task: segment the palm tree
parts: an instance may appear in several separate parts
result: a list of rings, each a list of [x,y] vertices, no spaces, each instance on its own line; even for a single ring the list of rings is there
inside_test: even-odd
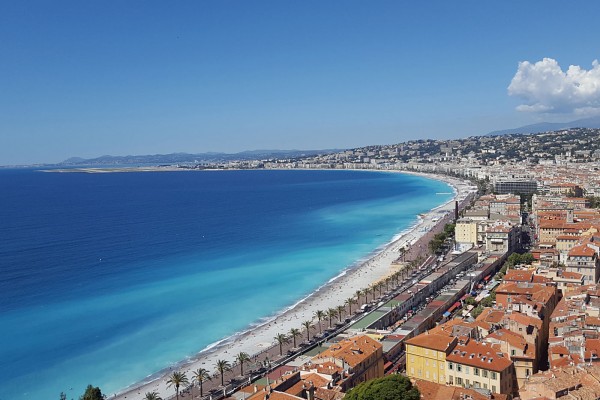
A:
[[[341,322],[344,312],[345,314],[346,308],[345,310],[345,305],[338,305],[336,308],[339,320]]]
[[[162,399],[156,391],[152,391],[154,392],[146,392],[144,400],[162,400]]]
[[[250,361],[250,357],[247,353],[243,352],[239,352],[236,357],[236,361],[240,364],[240,372],[241,376],[244,376],[243,369],[243,364],[246,362]]]
[[[329,320],[329,326],[331,329],[332,325],[332,319],[337,317],[338,314],[337,313],[336,309],[333,308],[329,308],[326,313],[326,315]]]
[[[393,278],[391,277],[393,276],[389,276],[385,279],[386,291],[389,291],[389,285]]]
[[[217,361],[215,365],[216,370],[220,373],[221,377],[221,386],[224,386],[224,372],[225,372],[231,369],[231,366],[229,362],[225,360],[217,360]]]
[[[167,387],[169,387],[174,386],[176,391],[176,397],[178,400],[179,396],[179,387],[183,384],[187,384],[189,383],[188,378],[187,378],[185,373],[177,371],[174,371],[169,377],[167,381]]]
[[[291,328],[289,332],[290,336],[293,340],[293,347],[296,348],[296,338],[302,335],[300,330],[295,328]]]
[[[363,290],[363,291],[365,295],[365,299],[368,304],[368,296],[369,294],[373,294],[373,289],[370,287],[368,287]]]
[[[284,354],[283,353],[283,344],[285,344],[289,343],[290,340],[289,339],[285,334],[279,333],[273,338],[278,342],[280,350],[280,355]]]
[[[365,292],[361,290],[357,290],[355,293],[357,299],[357,303],[361,301],[360,300],[361,297],[364,293]]]
[[[199,383],[200,389],[200,397],[204,396],[203,395],[203,382],[207,380],[211,380],[211,378],[210,374],[208,370],[203,368],[199,368],[195,371],[193,371],[193,380],[194,380]]]
[[[350,297],[351,298],[346,299],[345,304],[347,304],[349,308],[348,315],[351,316],[352,312],[352,304],[356,304],[357,302],[354,298]]]
[[[322,319],[326,316],[324,311],[322,310],[317,310],[315,313],[315,317],[318,319],[319,331],[320,336],[322,333],[321,323]]]
[[[310,341],[310,329],[312,325],[312,321],[307,321],[309,320],[305,321],[302,324],[306,330],[307,338],[307,342]]]
[[[401,270],[399,271],[397,271],[393,276],[396,283],[396,286],[398,286],[400,282],[401,276]]]

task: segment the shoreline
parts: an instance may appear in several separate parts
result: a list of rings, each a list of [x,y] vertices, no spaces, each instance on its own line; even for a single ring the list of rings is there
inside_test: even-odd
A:
[[[364,259],[358,260],[330,279],[307,296],[267,317],[262,318],[250,325],[244,330],[210,344],[194,355],[156,372],[116,393],[112,393],[106,398],[115,399],[140,399],[148,392],[156,391],[164,399],[170,398],[174,393],[173,388],[167,388],[166,377],[173,371],[184,371],[192,383],[191,371],[204,367],[212,376],[215,370],[214,366],[217,360],[226,360],[233,365],[235,361],[235,355],[245,351],[253,361],[256,355],[265,350],[275,347],[273,338],[280,333],[288,334],[291,328],[301,329],[302,335],[297,340],[304,341],[306,332],[301,325],[303,321],[312,320],[316,310],[325,310],[344,304],[345,299],[355,297],[356,290],[362,290],[394,273],[392,263],[399,258],[399,250],[408,244],[415,245],[445,219],[439,215],[453,213],[455,200],[463,200],[472,190],[472,186],[463,180],[447,176],[395,170],[379,172],[403,173],[425,177],[447,183],[453,190],[453,197],[445,203],[417,216],[417,221],[407,228],[395,235],[389,242],[378,247]],[[313,326],[311,334],[315,332],[317,328]],[[233,371],[239,371],[238,365]]]

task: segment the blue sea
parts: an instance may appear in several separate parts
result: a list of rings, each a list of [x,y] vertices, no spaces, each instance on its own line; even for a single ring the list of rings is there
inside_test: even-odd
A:
[[[50,173],[28,170],[0,170],[0,400],[58,399],[60,391],[77,400],[89,383],[100,387],[105,394],[114,393],[202,350],[220,340],[267,319],[304,298],[333,277],[364,259],[415,223],[418,215],[450,200],[451,189],[442,182],[409,175],[362,171],[213,171],[109,173]]]

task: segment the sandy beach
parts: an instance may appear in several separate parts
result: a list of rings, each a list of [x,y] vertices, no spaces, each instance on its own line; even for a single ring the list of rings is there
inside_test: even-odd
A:
[[[138,383],[117,394],[107,393],[109,399],[145,399],[145,392],[157,391],[164,400],[175,395],[174,387],[167,387],[166,378],[173,371],[185,372],[191,383],[193,376],[192,371],[202,367],[212,374],[216,372],[215,365],[217,360],[225,360],[235,365],[235,356],[241,352],[249,353],[252,361],[260,361],[268,355],[253,356],[272,347],[270,356],[271,361],[279,355],[279,346],[271,347],[275,345],[274,337],[278,334],[288,334],[291,328],[299,329],[303,334],[297,339],[299,343],[306,338],[302,322],[312,319],[317,310],[325,310],[343,305],[346,299],[354,297],[356,292],[366,288],[394,272],[392,265],[400,256],[400,250],[410,244],[410,249],[405,255],[406,260],[414,259],[420,254],[427,251],[427,244],[435,232],[453,217],[455,200],[463,200],[468,194],[473,192],[473,187],[463,181],[444,176],[425,174],[417,174],[425,177],[442,180],[454,188],[454,198],[443,205],[421,216],[417,224],[376,253],[368,260],[347,270],[340,276],[324,285],[308,297],[299,302],[272,320],[264,324],[235,337],[228,338],[215,347],[197,354],[193,359],[168,368],[155,376],[151,382],[143,384]],[[220,377],[204,383],[204,392],[220,385]],[[241,373],[238,365],[224,377],[226,381]],[[309,333],[318,333],[319,329],[315,325]],[[322,323],[323,330],[329,325],[326,319]],[[251,369],[251,363],[247,363],[245,370]],[[190,393],[179,398],[191,398]],[[360,305],[352,305],[354,310]]]

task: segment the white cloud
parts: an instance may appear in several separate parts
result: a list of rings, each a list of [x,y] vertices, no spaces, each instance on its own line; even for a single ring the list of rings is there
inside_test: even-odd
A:
[[[508,88],[508,94],[522,98],[526,103],[516,107],[518,111],[538,113],[570,113],[578,115],[595,115],[600,114],[600,65],[597,60],[593,61],[590,71],[571,64],[565,73],[555,59],[545,58],[533,64],[527,61],[520,62],[517,71]]]

